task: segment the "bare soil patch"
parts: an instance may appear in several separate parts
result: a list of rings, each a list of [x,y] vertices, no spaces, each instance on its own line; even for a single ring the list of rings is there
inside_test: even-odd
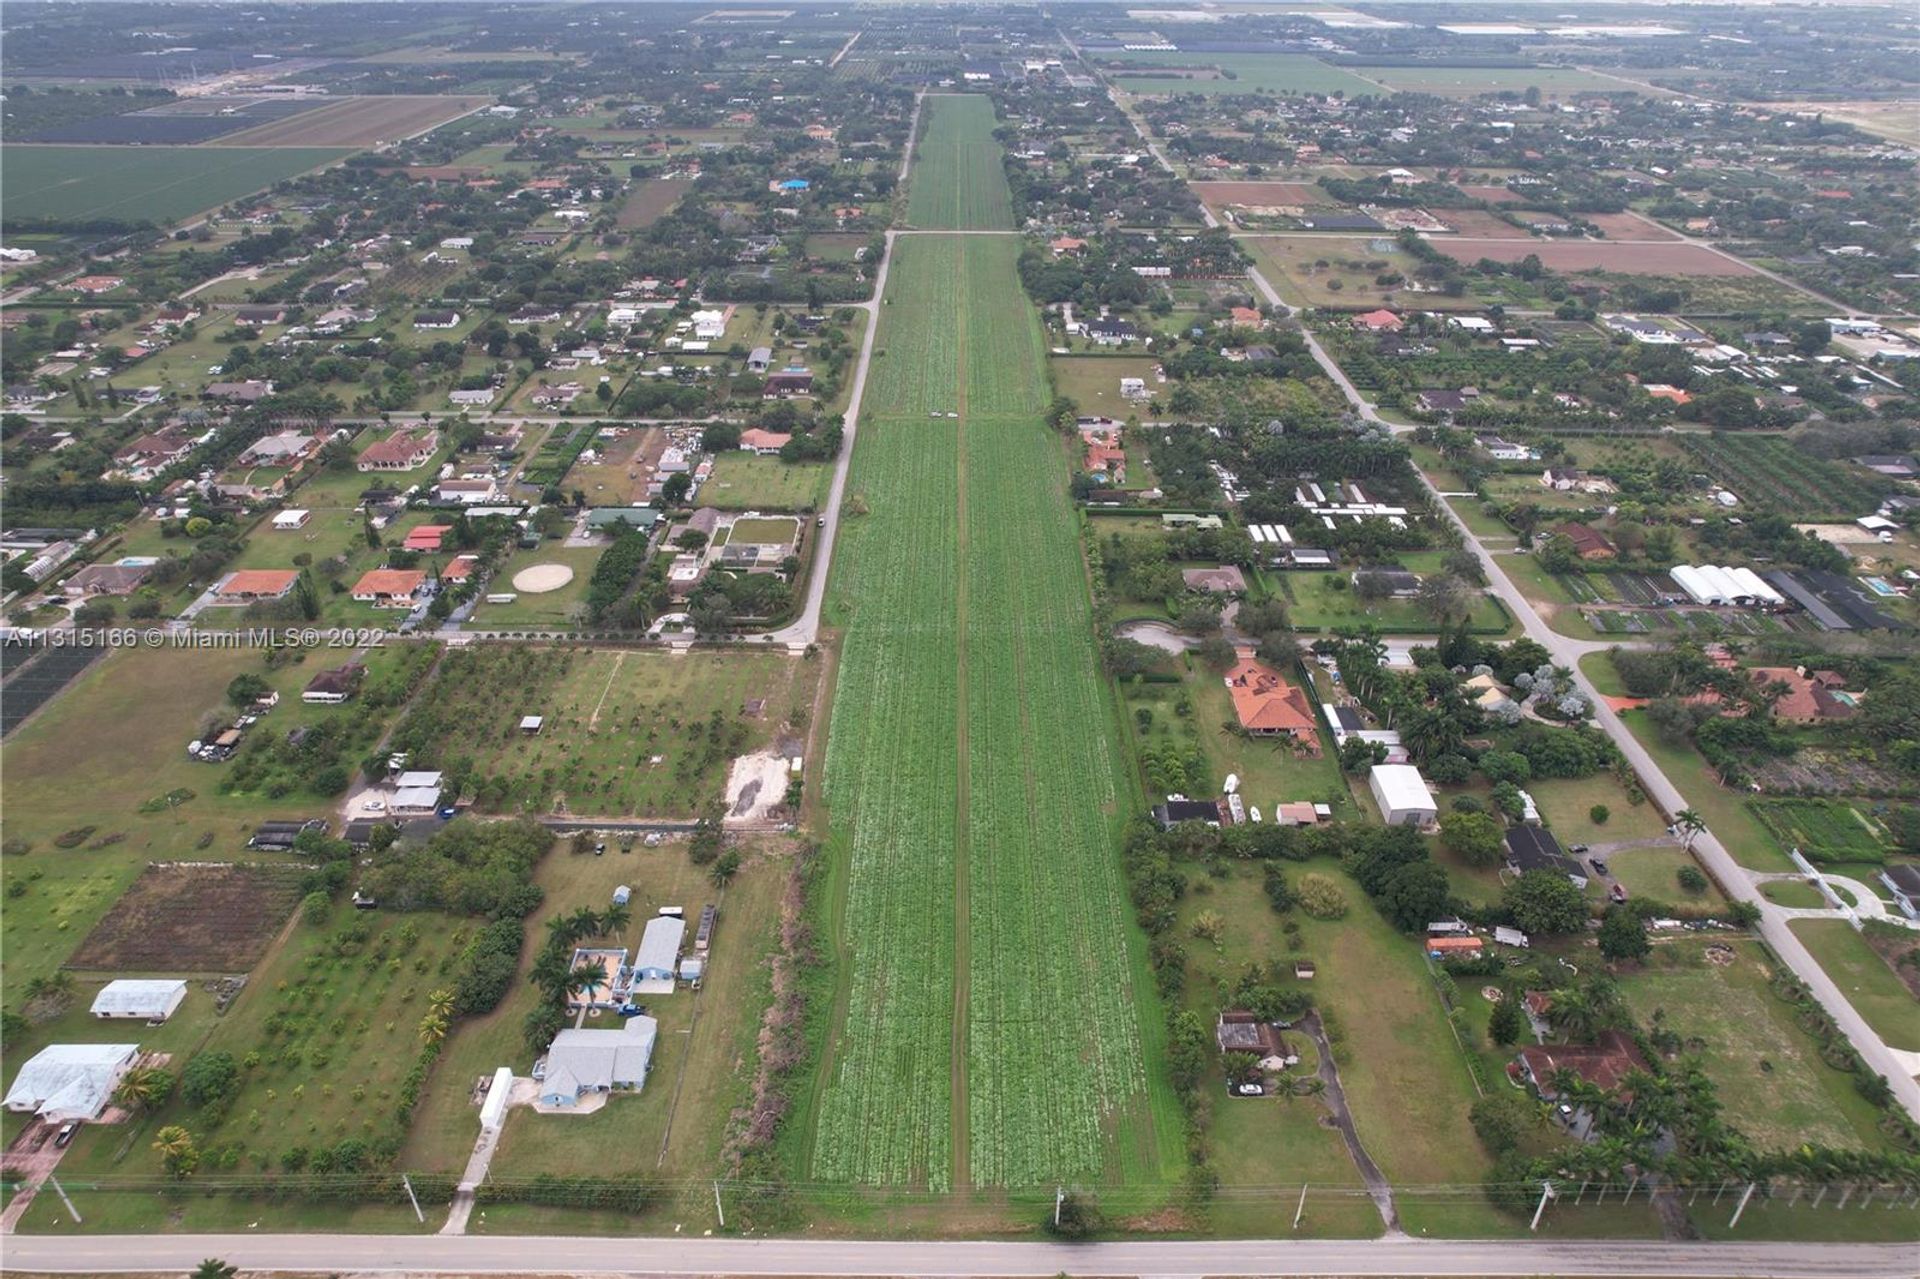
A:
[[[1232,204],[1251,206],[1331,206],[1339,203],[1317,184],[1275,181],[1238,181],[1234,182],[1194,182],[1189,185],[1206,205],[1216,209]]]
[[[622,204],[616,217],[616,225],[623,229],[635,229],[647,227],[670,211],[692,184],[690,179],[645,178],[636,181],[632,192]]]
[[[1580,215],[1582,219],[1600,228],[1608,238],[1616,240],[1678,240],[1678,234],[1661,224],[1634,212],[1590,213]]]
[[[1480,238],[1529,240],[1534,238],[1528,231],[1505,221],[1491,212],[1477,209],[1451,209],[1438,212],[1436,216],[1451,226],[1457,235]]]
[[[218,140],[214,145],[255,147],[364,146],[403,139],[451,120],[491,100],[480,96],[418,96],[392,95],[348,99],[286,119],[239,132]]]
[[[66,966],[84,970],[152,972],[243,972],[253,968],[297,902],[303,867],[232,863],[152,863],[82,942]]]

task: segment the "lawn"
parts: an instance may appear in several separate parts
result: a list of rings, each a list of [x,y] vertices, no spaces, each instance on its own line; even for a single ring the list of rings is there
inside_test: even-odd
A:
[[[1002,165],[1002,151],[993,134],[997,121],[991,99],[983,95],[935,94],[925,100],[909,191],[907,221],[919,229],[1010,229],[1014,226],[1010,193]]]
[[[170,223],[247,195],[279,181],[344,158],[351,151],[331,148],[282,148],[264,149],[137,146],[15,146],[0,156],[0,183],[6,191],[0,210],[4,219],[117,220]]]
[[[1868,1024],[1892,1047],[1909,1051],[1920,1050],[1920,1010],[1913,995],[1876,951],[1844,920],[1802,920],[1791,921],[1789,926]]]
[[[1327,95],[1339,90],[1348,97],[1379,96],[1382,91],[1378,83],[1316,59],[1300,54],[1206,54],[1116,51],[1110,54],[1116,60],[1139,64],[1143,69],[1169,67],[1166,73],[1116,75],[1115,84],[1131,94],[1201,93],[1214,95],[1264,93]],[[1174,68],[1200,68],[1208,74],[1190,77],[1170,71]]]
[[[1621,711],[1620,719],[1648,751],[1659,768],[1681,793],[1687,804],[1701,815],[1708,827],[1742,866],[1761,871],[1792,871],[1794,865],[1740,797],[1715,782],[1704,759],[1688,744],[1675,744],[1666,740],[1647,720],[1642,710]]]
[[[1166,382],[1155,375],[1160,363],[1151,357],[1077,356],[1068,357],[1054,356],[1048,361],[1056,393],[1074,400],[1082,414],[1105,416],[1122,420],[1135,415],[1146,416],[1145,402],[1121,398],[1120,387],[1121,378],[1138,378],[1144,382],[1150,396],[1158,397],[1170,391]]]
[[[394,736],[394,746],[414,753],[414,767],[448,768],[466,779],[488,811],[692,818],[719,799],[730,761],[779,739],[795,742],[787,754],[799,754],[818,674],[817,664],[781,653],[729,652],[674,655],[656,651],[602,652],[492,645],[450,651],[431,685],[418,696]],[[518,726],[527,714],[544,717],[539,734],[524,733]]]
[[[775,457],[764,457],[736,449],[716,456],[712,475],[699,491],[699,504],[726,510],[780,510],[815,511],[823,507],[832,475],[830,463],[786,463]]]
[[[1371,624],[1384,633],[1431,634],[1437,623],[1421,611],[1415,600],[1389,599],[1370,602],[1361,601],[1351,588],[1351,572],[1342,570],[1276,573],[1266,577],[1286,602],[1289,619],[1296,629],[1309,632],[1329,632],[1339,627]],[[1478,631],[1500,634],[1512,624],[1491,596],[1479,596],[1472,611],[1472,626]]]
[[[1478,309],[1484,303],[1472,297],[1450,297],[1436,292],[1403,296],[1398,287],[1376,285],[1375,277],[1385,271],[1410,272],[1413,265],[1384,230],[1373,239],[1310,234],[1288,236],[1250,235],[1237,237],[1270,284],[1292,305],[1363,311],[1390,304],[1411,305],[1430,310]]]
[[[545,540],[537,547],[516,549],[497,569],[488,584],[487,594],[512,594],[517,597],[510,603],[489,603],[482,597],[473,614],[472,625],[482,629],[563,628],[578,626],[594,568],[606,547],[601,546],[567,547],[557,540]],[[523,592],[513,585],[514,576],[527,568],[549,564],[565,565],[573,570],[572,579],[558,589],[537,593]]]
[[[1546,67],[1424,66],[1415,67],[1369,66],[1364,74],[1396,91],[1455,97],[1469,97],[1506,91],[1521,92],[1532,86],[1547,100],[1584,93],[1648,92],[1645,88],[1600,73],[1574,68]]]
[[[1804,1143],[1882,1149],[1875,1110],[1856,1092],[1849,1076],[1822,1063],[1818,1046],[1796,1025],[1791,1007],[1774,996],[1768,986],[1770,970],[1757,943],[1717,940],[1710,944],[1734,949],[1732,964],[1710,965],[1702,954],[1708,944],[1692,936],[1658,945],[1646,968],[1622,974],[1619,989],[1640,1024],[1650,1025],[1656,1011],[1664,1011],[1666,1024],[1681,1035],[1715,1083],[1728,1120],[1760,1149],[1783,1149]]]

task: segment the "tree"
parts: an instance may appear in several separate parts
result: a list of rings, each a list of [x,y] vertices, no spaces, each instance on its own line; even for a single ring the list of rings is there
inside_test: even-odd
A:
[[[1342,918],[1347,912],[1348,902],[1338,883],[1327,875],[1311,873],[1304,876],[1300,882],[1296,898],[1301,909],[1315,919],[1332,920]]]
[[[1411,932],[1421,928],[1428,922],[1446,914],[1450,899],[1450,885],[1444,870],[1429,860],[1407,862],[1389,874],[1375,898],[1375,904],[1386,918],[1402,931]]]
[[[1575,933],[1584,928],[1588,915],[1585,897],[1565,875],[1555,870],[1529,870],[1507,885],[1502,904],[1524,932],[1546,935]]]
[[[236,707],[248,707],[271,692],[271,687],[265,679],[258,674],[247,672],[237,676],[227,685],[226,696],[229,702]]]
[[[164,1170],[173,1178],[182,1179],[189,1177],[198,1166],[200,1155],[190,1132],[184,1126],[170,1125],[159,1129],[151,1148],[161,1155]]]
[[[181,1088],[183,1096],[191,1105],[206,1107],[231,1099],[239,1084],[239,1066],[232,1054],[225,1051],[197,1052],[188,1062],[181,1074]]]
[[[1498,1156],[1515,1149],[1521,1141],[1539,1122],[1538,1113],[1531,1101],[1523,1094],[1508,1088],[1489,1093],[1477,1100],[1470,1109],[1470,1120],[1477,1134],[1490,1152]]]
[[[1499,865],[1504,852],[1503,828],[1495,818],[1484,813],[1452,812],[1441,817],[1439,821],[1441,843],[1471,866],[1484,868]]]
[[[1690,853],[1694,839],[1706,829],[1706,823],[1697,811],[1689,808],[1680,810],[1675,817],[1675,825],[1684,836],[1684,849]]]
[[[1577,572],[1581,567],[1581,561],[1570,540],[1562,534],[1554,533],[1543,540],[1535,551],[1536,561],[1544,572],[1557,576]]]
[[[1048,1212],[1043,1222],[1043,1231],[1057,1238],[1074,1240],[1086,1238],[1101,1229],[1102,1221],[1097,1205],[1091,1198],[1075,1190],[1063,1194],[1054,1208]]]
[[[191,1279],[235,1279],[238,1273],[238,1267],[219,1259],[206,1259],[201,1262],[192,1273]]]
[[[1616,905],[1608,911],[1604,918],[1599,932],[1598,943],[1602,955],[1614,962],[1643,959],[1652,950],[1644,923],[1638,913]]]
[[[1495,1005],[1489,1018],[1488,1035],[1493,1044],[1504,1047],[1509,1046],[1518,1041],[1525,1024],[1520,1008],[1519,999],[1510,991]]]
[[[1708,887],[1708,878],[1697,866],[1682,866],[1677,873],[1677,880],[1680,887],[1688,893],[1700,893]]]
[[[1590,822],[1595,825],[1603,825],[1610,819],[1610,808],[1605,804],[1595,804],[1590,807],[1589,814]]]
[[[134,1067],[123,1076],[113,1095],[115,1104],[136,1112],[148,1112],[162,1104],[172,1092],[175,1078],[165,1068],[149,1067]]]

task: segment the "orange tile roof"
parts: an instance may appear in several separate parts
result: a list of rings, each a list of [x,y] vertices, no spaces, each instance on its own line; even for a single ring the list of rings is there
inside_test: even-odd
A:
[[[451,530],[452,525],[422,525],[409,532],[406,536],[404,545],[407,549],[436,550],[440,548],[445,534]]]
[[[1256,659],[1248,652],[1242,651],[1237,662],[1225,675],[1239,722],[1248,730],[1263,732],[1283,732],[1312,739],[1316,731],[1313,712],[1303,692],[1270,667]]]
[[[456,557],[441,570],[441,578],[446,581],[464,581],[472,575],[477,566],[478,556],[469,554]]]
[[[219,588],[219,594],[227,596],[277,596],[289,590],[298,576],[297,570],[242,570],[234,572]]]
[[[369,595],[388,596],[409,595],[416,591],[426,579],[423,571],[412,569],[377,569],[366,572],[353,588],[351,594],[355,596]]]

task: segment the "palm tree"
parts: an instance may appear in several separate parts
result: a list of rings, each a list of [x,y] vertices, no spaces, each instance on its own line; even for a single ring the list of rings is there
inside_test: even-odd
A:
[[[191,1279],[233,1279],[238,1273],[238,1267],[222,1260],[210,1258],[202,1261],[192,1273]]]
[[[419,1034],[424,1043],[435,1044],[444,1040],[449,1028],[448,1020],[430,1011],[422,1020],[419,1027]]]
[[[1689,808],[1680,810],[1675,817],[1675,824],[1685,835],[1684,850],[1690,852],[1695,837],[1706,830],[1706,823],[1697,811]]]
[[[131,1111],[144,1113],[156,1107],[170,1095],[174,1082],[172,1074],[160,1067],[134,1067],[123,1076],[113,1095],[113,1102]]]
[[[583,964],[572,970],[567,985],[569,992],[579,995],[581,999],[576,1022],[577,1026],[584,1023],[584,1018],[596,995],[606,984],[606,974],[599,965]]]
[[[597,936],[610,936],[623,932],[632,921],[632,911],[628,905],[616,903],[600,914]]]
[[[453,1015],[455,997],[453,991],[439,987],[428,994],[428,1007],[430,1015],[449,1022]]]

